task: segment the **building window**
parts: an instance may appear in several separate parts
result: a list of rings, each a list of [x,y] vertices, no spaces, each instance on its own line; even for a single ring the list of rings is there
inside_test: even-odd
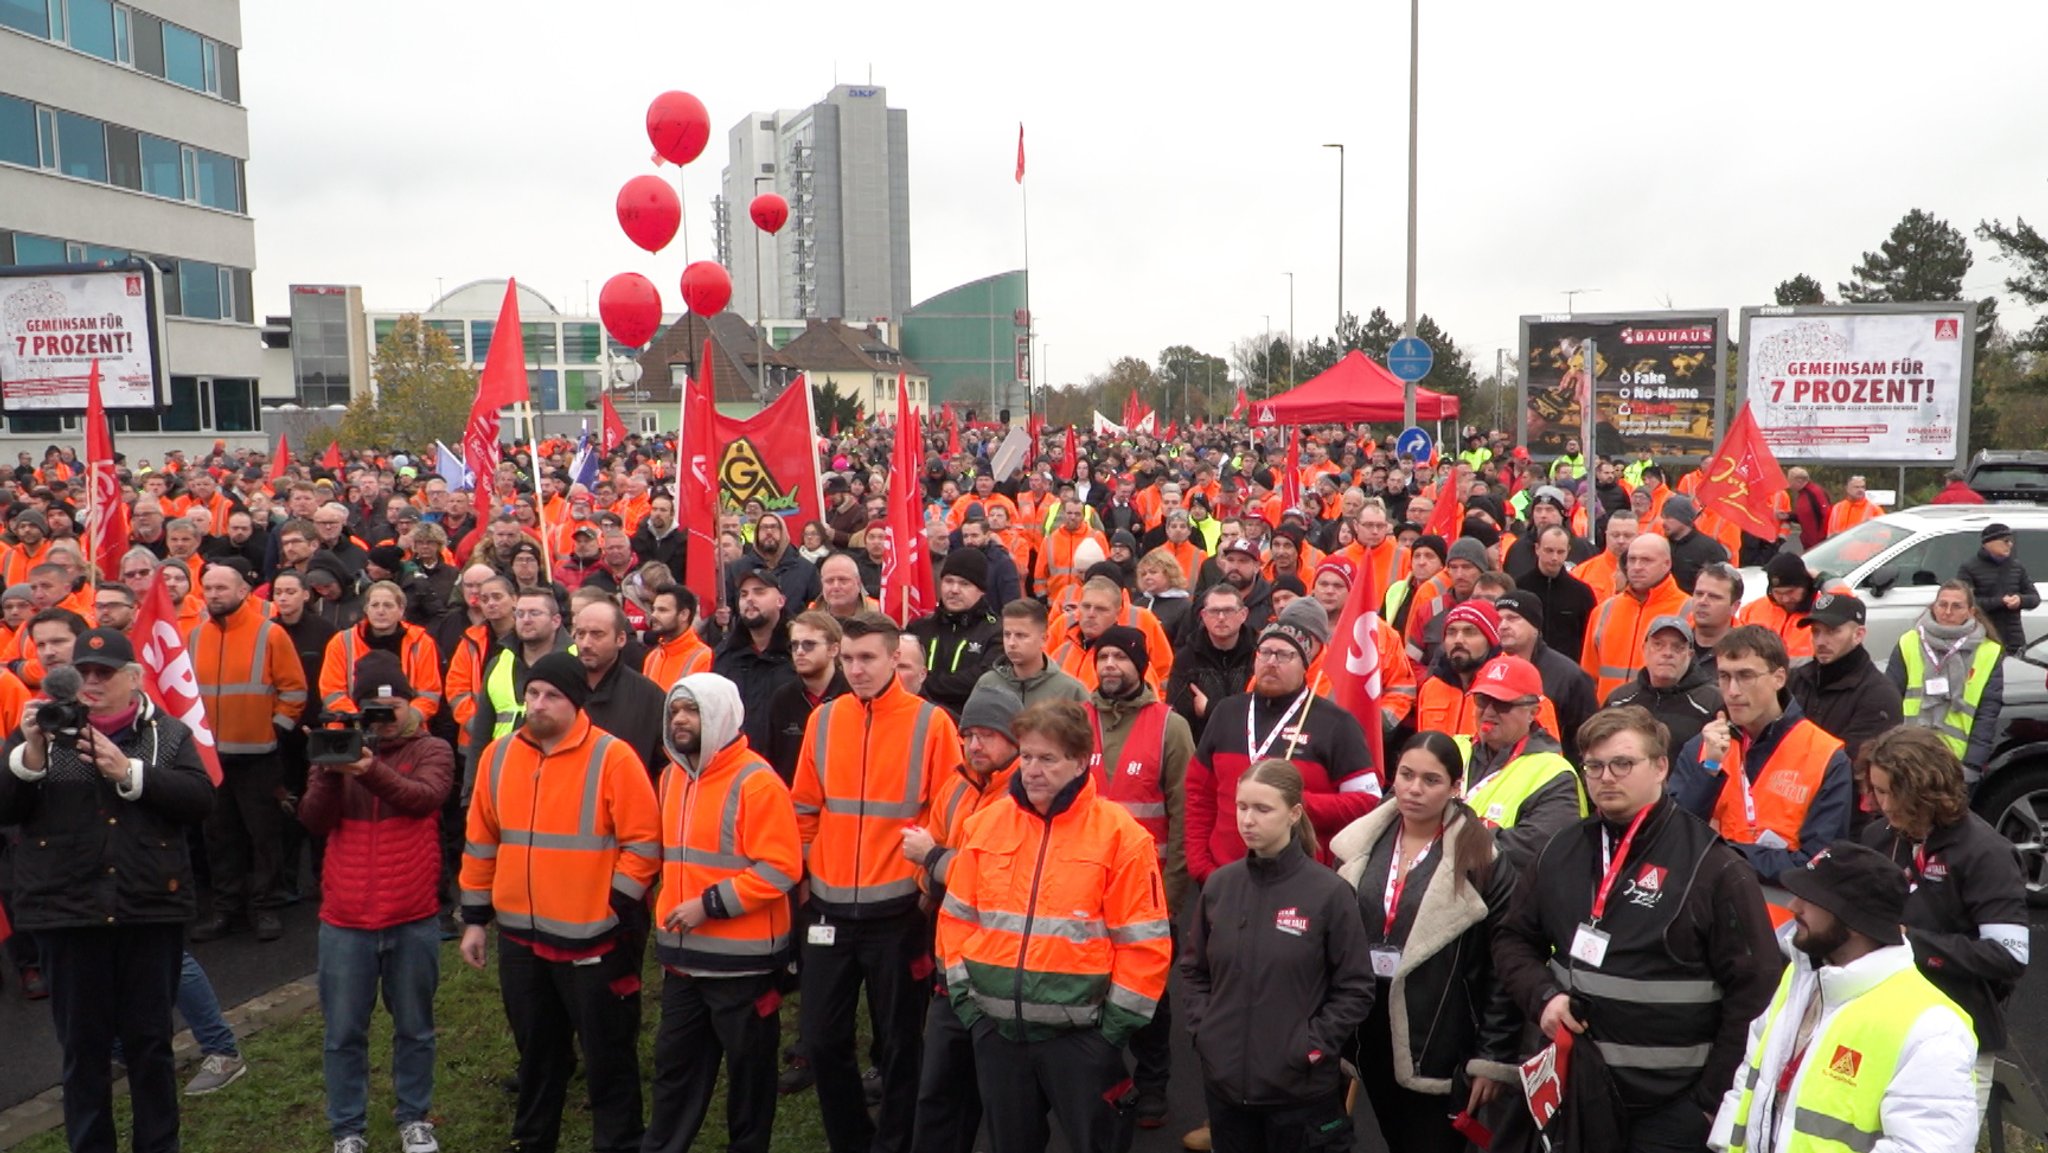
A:
[[[481,363],[487,359],[495,325],[494,321],[472,321],[470,325],[471,347],[470,358],[473,363]]]
[[[164,432],[198,432],[205,426],[200,386],[197,378],[174,376],[170,378],[170,406],[162,413],[161,426]]]
[[[182,310],[180,314],[189,318],[223,319],[220,267],[209,263],[185,260],[179,262],[179,276]]]
[[[458,361],[465,360],[464,324],[460,321],[450,320],[429,320],[424,322],[424,328],[441,332],[448,340]],[[481,360],[483,355],[480,350],[474,359]]]
[[[110,0],[69,0],[69,42],[73,48],[107,61],[118,60],[114,8]]]
[[[176,142],[148,134],[140,134],[139,138],[142,190],[152,195],[177,200],[184,199],[181,146]]]
[[[527,379],[529,394],[536,399],[537,408],[544,412],[560,411],[558,391],[559,375],[554,369],[527,369]]]
[[[599,325],[566,323],[562,327],[562,361],[571,364],[597,364],[601,358],[602,343],[603,337]]]
[[[133,190],[141,190],[143,185],[142,164],[139,143],[139,134],[134,130],[110,124],[105,128],[108,163],[108,179],[111,184]]]
[[[35,106],[30,102],[9,96],[0,95],[0,161],[30,167],[38,167],[41,162],[41,151],[38,137]]]
[[[373,335],[375,345],[381,348],[385,341],[390,338],[397,328],[397,321],[393,319],[380,319],[373,322]]]
[[[130,16],[133,63],[137,70],[159,77],[166,75],[166,63],[164,49],[164,24],[159,18],[139,10],[132,10]]]
[[[156,262],[163,271],[160,282],[166,316],[183,316],[182,272],[182,262],[167,259]]]
[[[252,432],[258,429],[257,413],[256,382],[248,379],[216,379],[211,382],[213,397],[214,430],[222,432]]]
[[[566,411],[586,410],[595,406],[601,391],[600,373],[593,370],[572,370],[564,373],[564,389],[563,404]]]
[[[523,357],[527,363],[552,363],[557,361],[556,349],[557,345],[556,327],[552,322],[522,323],[521,328]]]
[[[20,434],[54,434],[63,432],[63,417],[53,414],[20,414],[9,416],[7,422],[9,432]]]
[[[165,78],[181,86],[198,91],[206,91],[206,72],[204,58],[204,40],[196,33],[176,25],[165,23],[162,32]]]
[[[121,410],[107,414],[111,429],[117,434],[136,432],[159,432],[159,421],[157,413],[152,410]]]
[[[231,102],[240,103],[238,50],[232,46],[223,44],[218,46],[219,87],[216,94]]]
[[[195,187],[188,189],[189,197],[206,206],[234,212],[242,211],[242,201],[240,196],[238,163],[234,158],[210,151],[193,149],[193,169],[196,179]]]
[[[116,5],[113,9],[114,58],[117,63],[133,65],[131,13],[127,7]]]
[[[59,110],[55,115],[57,132],[59,169],[66,175],[102,183],[107,181],[107,156],[104,126],[101,121]]]
[[[47,39],[50,34],[50,15],[46,0],[0,0],[0,25]]]

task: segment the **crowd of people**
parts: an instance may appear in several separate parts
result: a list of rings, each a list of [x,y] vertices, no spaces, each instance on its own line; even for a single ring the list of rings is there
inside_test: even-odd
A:
[[[2017,855],[1966,803],[1996,736],[2005,655],[2038,597],[2000,524],[1891,653],[1867,652],[1865,604],[1801,553],[1879,513],[1854,477],[1838,501],[1794,468],[1774,540],[1749,536],[1696,500],[1698,463],[1568,451],[1552,462],[1474,429],[1442,464],[1399,460],[1363,427],[1302,429],[1298,443],[1224,424],[1171,439],[1045,436],[1028,464],[997,475],[994,429],[931,433],[921,476],[888,475],[893,429],[820,439],[825,515],[799,524],[750,503],[718,515],[714,588],[691,588],[670,443],[631,437],[577,484],[565,441],[522,444],[472,493],[401,453],[351,452],[340,468],[276,468],[245,450],[120,463],[131,534],[113,557],[85,555],[82,464],[59,447],[0,476],[0,708],[11,724],[0,785],[10,955],[24,995],[49,999],[64,1052],[65,1126],[73,1150],[114,1148],[113,1061],[124,1063],[138,1151],[178,1147],[173,1008],[199,1033],[208,1057],[186,1093],[216,1092],[248,1072],[185,941],[281,937],[286,904],[317,900],[327,1116],[335,1153],[369,1149],[370,1019],[380,999],[392,1019],[391,1084],[405,1153],[438,1150],[434,1011],[444,947],[497,979],[518,1058],[509,1149],[551,1153],[580,1067],[597,1150],[683,1151],[698,1138],[723,1070],[728,1148],[767,1150],[779,1096],[812,1091],[832,1151],[1043,1151],[1055,1128],[1075,1153],[1127,1149],[1133,1130],[1181,1122],[1189,1150],[1350,1149],[1359,1094],[1391,1149],[1970,1150],[2030,938]],[[146,692],[137,613],[165,595],[190,658],[215,756]],[[891,614],[889,509],[915,491],[937,605],[910,621]],[[1333,703],[1352,643],[1377,655],[1377,716]],[[1173,1078],[1199,1081],[1204,1116],[1170,1117]],[[1373,608],[1352,637],[1332,633],[1354,601]],[[658,1013],[651,1070],[638,1052],[645,1012]],[[1175,1030],[1191,1035],[1196,1067],[1176,1069]],[[642,989],[650,936],[661,988]]]

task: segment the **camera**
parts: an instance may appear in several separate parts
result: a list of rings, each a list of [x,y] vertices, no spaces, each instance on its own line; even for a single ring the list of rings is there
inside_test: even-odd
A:
[[[70,745],[82,744],[89,713],[88,706],[77,698],[82,685],[82,678],[75,668],[67,665],[52,669],[45,677],[42,688],[48,699],[35,705],[35,723],[50,741]]]
[[[371,727],[396,721],[398,705],[394,703],[372,702],[363,705],[360,713],[323,711],[318,719],[322,727],[307,731],[307,751],[309,764],[327,766],[351,764],[360,759],[366,747],[374,752],[378,738]]]

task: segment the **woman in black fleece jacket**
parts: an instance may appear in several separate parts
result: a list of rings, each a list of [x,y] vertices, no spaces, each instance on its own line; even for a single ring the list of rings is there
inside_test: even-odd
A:
[[[1352,888],[1315,859],[1319,849],[1303,808],[1301,772],[1285,760],[1263,760],[1252,766],[1238,782],[1236,823],[1248,849],[1247,857],[1220,867],[1208,880],[1181,955],[1181,1002],[1202,1068],[1214,1150],[1218,1153],[1259,1150],[1349,1150],[1353,1143],[1338,1058],[1372,1005],[1373,984],[1363,923]]]

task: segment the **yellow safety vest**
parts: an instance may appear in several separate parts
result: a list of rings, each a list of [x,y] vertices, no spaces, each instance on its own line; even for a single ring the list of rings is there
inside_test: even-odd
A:
[[[1513,828],[1523,804],[1560,775],[1573,779],[1579,818],[1587,817],[1589,811],[1584,789],[1577,786],[1576,772],[1570,762],[1557,753],[1535,752],[1517,757],[1475,786],[1468,780],[1464,796],[1468,804],[1490,827]],[[1453,737],[1465,759],[1469,776],[1474,740],[1472,736],[1458,735]]]
[[[513,648],[501,648],[493,658],[484,678],[484,693],[492,705],[496,719],[493,728],[492,739],[504,737],[523,723],[524,713],[523,687],[516,684],[514,675],[515,655]],[[566,651],[573,654],[577,651],[573,643]]]
[[[1967,750],[1977,711],[1992,674],[2003,658],[2003,647],[1997,642],[1987,638],[1977,645],[1963,690],[1963,699],[1959,708],[1951,708],[1934,728],[1957,758],[1961,759]],[[1904,720],[1911,725],[1923,709],[1926,671],[1920,634],[1917,628],[1909,631],[1902,639],[1899,648],[1906,684],[1902,711]]]
[[[1909,1026],[1929,1010],[1946,1009],[1968,1030],[1969,1018],[1910,964],[1839,1009],[1809,1044],[1791,1091],[1793,1115],[1791,1140],[1773,1153],[1868,1153],[1883,1135],[1882,1105],[1895,1075]],[[1762,1074],[1760,1063],[1775,1027],[1797,1027],[1783,1012],[1798,967],[1787,965],[1752,1054],[1737,1079],[1741,1090],[1729,1143],[1729,1153],[1746,1153],[1751,1119]]]

